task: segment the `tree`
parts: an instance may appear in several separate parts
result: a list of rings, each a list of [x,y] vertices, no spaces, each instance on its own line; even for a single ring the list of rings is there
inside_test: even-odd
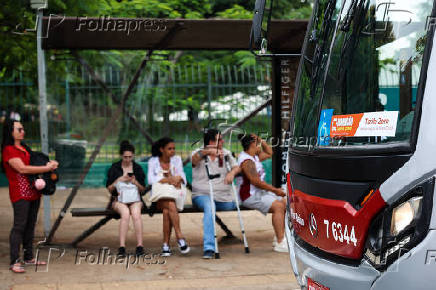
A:
[[[48,9],[43,13],[50,14],[72,16],[90,16],[109,15],[113,17],[170,18],[200,19],[204,18],[251,19],[255,1],[231,0],[219,0],[215,1],[205,0],[100,0],[96,1],[82,0],[50,0]],[[37,65],[35,33],[27,30],[35,26],[35,12],[30,7],[28,0],[5,0],[9,3],[0,6],[0,33],[1,37],[0,46],[0,82],[15,78],[20,72],[24,72],[34,85],[26,94],[33,99],[33,103],[37,104]],[[242,70],[255,64],[255,58],[247,51],[230,52],[178,51],[161,51],[168,56],[169,60],[162,60],[161,64],[169,71],[177,64],[183,66],[195,63],[202,67],[219,64],[228,65],[237,64],[238,68]],[[113,70],[123,71],[116,85],[126,85],[142,58],[143,52],[110,51],[109,53],[103,53],[92,51],[83,51],[79,53],[94,67],[99,68],[109,65]],[[168,91],[148,97],[160,98],[168,104],[167,110],[173,110],[184,107],[190,108],[191,113],[195,115],[207,95],[205,89],[194,89],[187,95],[181,94],[174,96]],[[71,56],[58,54],[65,54],[69,52],[47,51],[47,76],[50,93],[58,95],[66,94],[63,89],[56,88],[55,82],[63,81],[66,76],[66,65],[71,66],[71,62],[62,61],[63,58],[71,58]],[[305,18],[309,16],[310,6],[307,2],[279,0],[273,14],[274,18],[288,19],[292,17]],[[105,94],[93,96],[93,104],[83,103],[84,106],[94,106],[108,102],[104,101]],[[79,85],[84,81],[70,68],[70,82]],[[207,78],[207,69],[201,69],[202,78]],[[178,73],[183,77],[184,72]],[[103,110],[110,111],[111,107]]]

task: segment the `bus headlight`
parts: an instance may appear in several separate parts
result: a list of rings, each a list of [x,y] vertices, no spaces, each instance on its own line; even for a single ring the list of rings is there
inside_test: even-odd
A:
[[[428,232],[431,216],[433,204],[434,184],[434,178],[431,178],[409,191],[398,201],[383,210],[372,220],[367,237],[364,256],[373,266],[382,271],[404,254],[424,239]]]
[[[402,231],[409,225],[410,225],[415,218],[419,215],[421,207],[421,203],[423,198],[424,197],[420,196],[418,197],[414,197],[393,209],[392,216],[390,232],[392,236],[396,236]]]

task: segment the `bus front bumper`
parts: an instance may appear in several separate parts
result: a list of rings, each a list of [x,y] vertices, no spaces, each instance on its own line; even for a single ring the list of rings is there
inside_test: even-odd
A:
[[[372,282],[381,274],[368,263],[366,261],[357,267],[355,267],[334,263],[316,256],[298,245],[295,241],[293,234],[286,225],[286,234],[288,241],[291,265],[296,278],[299,284],[303,289],[307,289],[308,278],[322,285],[331,289],[349,289],[358,290],[363,289],[367,290],[371,288]]]
[[[434,289],[436,282],[436,230],[430,230],[424,240],[415,247],[401,257],[383,272],[380,272],[363,259],[359,266],[351,266],[335,263],[317,256],[308,251],[296,243],[293,233],[286,224],[286,232],[292,269],[298,282],[303,289],[307,289],[308,283],[308,278],[330,289],[351,289],[355,290],[366,289]]]

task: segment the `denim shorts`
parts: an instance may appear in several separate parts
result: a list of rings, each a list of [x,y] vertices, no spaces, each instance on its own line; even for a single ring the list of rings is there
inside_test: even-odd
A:
[[[245,207],[258,210],[264,214],[265,216],[268,213],[273,202],[277,200],[279,201],[283,200],[281,196],[278,196],[273,193],[268,191],[261,190],[259,191],[258,191],[242,202],[242,205]]]

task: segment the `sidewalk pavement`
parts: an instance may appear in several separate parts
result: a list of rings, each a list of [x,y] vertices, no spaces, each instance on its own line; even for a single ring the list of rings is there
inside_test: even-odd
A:
[[[148,254],[145,259],[137,260],[132,256],[124,261],[106,258],[111,254],[115,254],[118,247],[118,220],[112,220],[91,236],[82,242],[77,249],[68,247],[69,243],[86,229],[98,221],[101,217],[72,217],[70,213],[66,215],[54,237],[53,246],[41,249],[39,253],[41,259],[49,260],[48,267],[27,266],[26,274],[14,274],[8,270],[9,258],[9,234],[12,224],[12,211],[7,188],[0,188],[0,232],[0,271],[1,289],[100,289],[133,287],[141,289],[299,289],[293,276],[289,261],[289,254],[272,252],[273,233],[270,216],[266,217],[256,211],[246,211],[242,212],[251,254],[245,254],[243,244],[239,242],[227,243],[220,243],[221,260],[202,260],[202,214],[180,214],[182,231],[191,248],[191,252],[185,256],[179,254],[173,233],[171,244],[174,255],[167,258],[159,257],[162,237],[162,215],[158,214],[151,218],[147,215],[143,215],[144,245]],[[71,207],[105,207],[109,198],[105,189],[81,189]],[[59,190],[51,199],[51,218],[53,223],[71,190]],[[236,212],[220,212],[219,215],[236,236],[241,237],[238,218]],[[136,246],[132,222],[130,223],[127,241],[127,251],[132,254]],[[43,208],[41,207],[36,230],[35,243],[43,239]],[[218,237],[225,236],[219,228]]]

